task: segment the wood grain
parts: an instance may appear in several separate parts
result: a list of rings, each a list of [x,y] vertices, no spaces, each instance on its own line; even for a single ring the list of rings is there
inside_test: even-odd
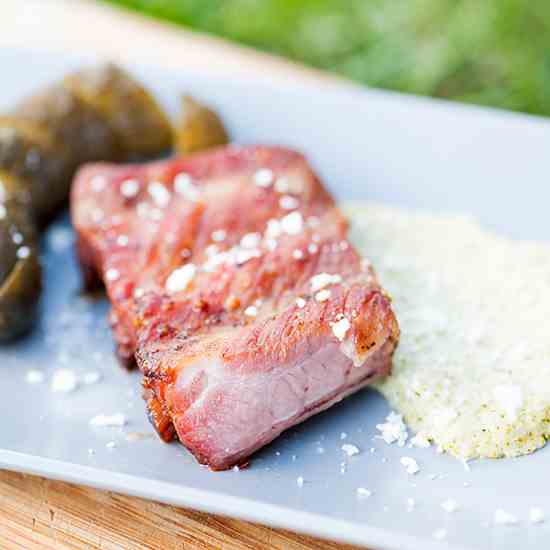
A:
[[[177,508],[143,500],[32,476],[0,471],[0,549],[98,549],[109,550],[160,549],[241,550],[245,549],[306,550],[319,549],[336,550],[350,547],[240,521]],[[265,82],[303,81],[325,86],[342,86],[343,80],[278,58],[173,26],[163,24],[95,2],[82,0],[0,0],[0,47],[12,46],[73,53],[91,54],[123,62],[138,62],[155,64],[178,70],[208,70],[233,78],[237,75],[258,78]]]
[[[351,550],[355,547],[316,539],[241,521],[178,508],[149,501],[28,475],[3,471],[0,475],[0,548],[32,550],[98,549],[107,550],[155,550],[164,549],[215,550],[259,550],[263,549],[286,550]]]

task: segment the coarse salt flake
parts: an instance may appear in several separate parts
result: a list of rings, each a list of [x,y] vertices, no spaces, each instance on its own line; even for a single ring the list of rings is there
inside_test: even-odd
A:
[[[133,179],[129,179],[122,182],[120,186],[120,193],[126,198],[132,198],[136,196],[139,192],[140,184],[137,180]]]
[[[106,270],[105,275],[106,280],[111,282],[114,281],[118,280],[120,276],[120,274],[118,270],[114,268],[108,268],[110,269]]]
[[[310,283],[312,292],[315,292],[333,284],[338,284],[342,281],[342,277],[338,274],[331,274],[323,272],[315,275],[310,279]]]
[[[62,393],[69,393],[74,391],[78,386],[76,374],[70,369],[61,368],[54,371],[50,386],[51,392]]]
[[[299,200],[294,197],[290,195],[283,195],[279,200],[279,205],[282,209],[287,210],[293,210],[299,207]]]
[[[535,524],[539,524],[544,522],[545,520],[545,514],[544,512],[541,508],[537,507],[531,507],[529,511],[529,519],[530,523]]]
[[[358,487],[356,490],[356,494],[358,498],[367,498],[371,496],[372,495],[372,491],[362,487]]]
[[[23,246],[17,249],[17,258],[21,259],[25,259],[29,257],[31,253],[31,249],[27,246]]]
[[[299,249],[295,249],[292,253],[292,257],[297,260],[300,260],[304,258],[304,253],[303,251]]]
[[[127,424],[126,416],[122,413],[116,413],[111,415],[101,414],[97,415],[90,419],[89,425],[96,427],[121,427]]]
[[[326,301],[331,298],[331,294],[330,290],[324,289],[322,290],[321,290],[315,294],[315,300],[318,302],[322,302]]]
[[[428,448],[432,445],[429,439],[424,432],[419,432],[414,436],[412,437],[410,441],[411,445],[412,446],[420,448]]]
[[[303,298],[299,297],[296,299],[296,303],[297,307],[301,309],[305,307],[306,303],[306,302]]]
[[[376,437],[383,439],[388,445],[397,442],[399,447],[403,447],[408,439],[408,432],[402,416],[392,411],[386,418],[386,422],[376,425],[377,430],[381,431],[381,435]]]
[[[275,219],[270,219],[267,223],[265,235],[267,239],[276,239],[282,234],[283,230],[279,221]]]
[[[25,376],[25,381],[30,384],[38,384],[44,382],[45,378],[43,371],[36,369],[32,369],[28,371],[27,372]]]
[[[456,512],[459,508],[457,502],[453,499],[448,498],[450,499],[447,499],[441,503],[441,507],[444,511],[448,513],[452,513]]]
[[[174,182],[174,188],[177,193],[183,196],[187,199],[193,201],[197,201],[200,196],[200,191],[198,187],[193,183],[191,176],[185,173],[180,173],[175,177]]]
[[[406,471],[409,475],[413,475],[419,472],[420,468],[417,462],[414,458],[406,456],[405,456],[400,459],[400,463],[404,466]]]
[[[171,194],[162,182],[156,181],[152,181],[147,188],[149,194],[152,198],[155,204],[160,208],[165,208],[169,203],[171,199]]]
[[[85,373],[82,380],[83,380],[84,384],[88,385],[92,385],[95,384],[101,380],[101,373],[98,371],[91,371]]]
[[[349,457],[354,456],[360,453],[359,449],[356,445],[347,443],[341,446],[342,451]]]
[[[249,306],[244,310],[244,314],[247,316],[253,317],[257,316],[258,312],[258,308],[257,307],[252,305],[253,306]]]
[[[116,240],[118,246],[124,247],[128,245],[129,243],[129,237],[126,235],[119,235]]]
[[[332,331],[335,336],[339,341],[343,341],[347,333],[351,326],[351,325],[348,319],[344,317],[344,318],[336,322],[331,323]]]
[[[304,483],[304,478],[301,476],[299,476],[296,481],[298,487],[301,488],[303,487]]]
[[[517,517],[501,509],[497,509],[494,513],[494,523],[498,525],[510,525],[508,526],[517,525],[518,521]]]
[[[166,290],[170,293],[176,293],[186,289],[194,278],[196,271],[196,266],[193,264],[188,264],[176,269],[170,274],[165,283]]]
[[[258,247],[260,243],[262,238],[260,233],[247,233],[242,237],[240,242],[240,246],[247,249],[253,249]]]
[[[276,191],[280,193],[286,193],[290,191],[290,186],[289,181],[287,177],[282,176],[282,177],[277,178],[277,179],[274,186]]]
[[[296,235],[300,234],[303,229],[303,218],[300,212],[295,211],[282,218],[280,222],[282,231],[290,235]]]
[[[263,168],[256,171],[253,177],[254,178],[254,182],[258,187],[266,188],[272,185],[274,177],[273,172],[269,169]]]

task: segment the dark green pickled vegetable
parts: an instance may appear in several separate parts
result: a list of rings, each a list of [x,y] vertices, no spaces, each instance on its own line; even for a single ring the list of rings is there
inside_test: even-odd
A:
[[[68,199],[72,177],[81,164],[96,161],[116,161],[158,156],[172,148],[172,130],[168,120],[152,96],[132,77],[114,65],[101,65],[70,74],[61,83],[51,86],[19,103],[10,116],[0,117],[0,341],[12,339],[24,333],[32,324],[41,290],[41,273],[36,244],[35,227],[42,227],[56,214]]]
[[[108,64],[88,68],[67,76],[64,81],[65,87],[93,109],[102,115],[116,136],[123,156],[132,157],[154,156],[170,149],[172,145],[171,126],[166,116],[150,93],[127,73],[115,65]]]
[[[13,339],[25,333],[33,324],[41,290],[41,270],[33,225],[27,208],[11,198],[6,200],[7,194],[3,183],[7,180],[6,174],[0,171],[0,200],[0,258],[0,341],[5,341]]]
[[[19,120],[14,117],[0,117],[0,170],[4,172],[4,189],[9,193],[9,197],[29,207],[35,220],[41,224],[50,219],[66,201],[69,190],[72,172],[69,158],[64,149],[58,146],[48,133],[32,123]]]
[[[58,147],[62,148],[69,158],[72,171],[85,162],[104,160],[116,160],[120,155],[119,142],[101,114],[62,85],[54,85],[22,101],[14,111],[14,117],[21,121],[29,122],[38,127],[49,134]]]
[[[182,99],[182,112],[180,120],[175,130],[175,136],[174,138],[176,151],[183,155],[202,150],[207,149],[211,147],[228,143],[228,135],[224,126],[219,116],[212,110],[198,102],[190,96],[184,96]]]

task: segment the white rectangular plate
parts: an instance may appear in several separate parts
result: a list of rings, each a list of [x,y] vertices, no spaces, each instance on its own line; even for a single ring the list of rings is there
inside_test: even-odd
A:
[[[450,548],[488,549],[544,548],[550,543],[550,525],[528,525],[528,508],[534,504],[550,510],[547,449],[519,460],[478,461],[468,473],[458,461],[429,449],[400,449],[372,438],[389,409],[383,398],[371,391],[364,391],[290,431],[255,456],[247,470],[213,473],[198,465],[179,444],[164,445],[153,437],[135,442],[126,440],[127,432],[151,432],[139,393],[139,375],[119,369],[112,353],[112,339],[105,320],[106,300],[79,297],[79,276],[71,248],[59,251],[59,235],[50,234],[45,247],[46,280],[41,322],[32,336],[14,345],[0,348],[0,382],[3,392],[0,429],[0,466],[236,517],[381,549],[408,550]],[[223,80],[209,73],[176,74],[138,65],[130,68],[156,92],[170,111],[175,112],[181,91],[189,92],[219,108],[236,141],[286,144],[304,151],[338,199],[365,199],[431,210],[472,214],[487,226],[514,237],[550,239],[549,215],[550,129],[546,120],[347,86],[338,89],[282,82],[276,86],[250,80]],[[5,110],[23,95],[87,60],[35,52],[7,50],[0,52],[0,107]],[[80,376],[90,370],[102,372],[102,381],[67,394],[52,394],[47,384],[27,385],[24,374],[31,368],[42,368],[47,374],[64,365],[76,370]],[[94,414],[124,412],[130,420],[125,428],[91,428],[88,422]],[[492,526],[492,516],[497,507],[517,515],[521,521],[517,527]],[[409,477],[398,462],[403,454],[414,456],[421,466],[421,473]],[[347,459],[341,451],[341,432],[363,452]],[[446,514],[439,505],[447,498],[454,498],[462,508],[454,514]],[[356,487],[366,487],[374,494],[365,500],[356,499]],[[449,534],[444,542],[433,540],[433,531],[443,528]],[[415,510],[407,512],[407,498],[415,498]],[[431,480],[429,474],[445,474],[441,479]],[[305,481],[302,489],[295,482],[300,475]],[[347,472],[341,473],[341,462],[347,462]]]

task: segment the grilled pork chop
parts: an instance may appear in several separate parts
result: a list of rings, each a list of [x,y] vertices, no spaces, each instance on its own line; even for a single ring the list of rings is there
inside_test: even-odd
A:
[[[362,260],[346,239],[347,223],[301,154],[278,147],[230,147],[188,157],[141,165],[93,164],[82,169],[74,182],[72,197],[72,218],[79,237],[78,250],[88,284],[98,277],[104,282],[112,305],[111,320],[120,358],[128,364],[135,358],[144,376],[143,384],[150,418],[164,441],[177,436],[199,461],[217,470],[244,463],[249,455],[291,427],[389,372],[399,330],[388,298],[381,289],[367,260]]]

